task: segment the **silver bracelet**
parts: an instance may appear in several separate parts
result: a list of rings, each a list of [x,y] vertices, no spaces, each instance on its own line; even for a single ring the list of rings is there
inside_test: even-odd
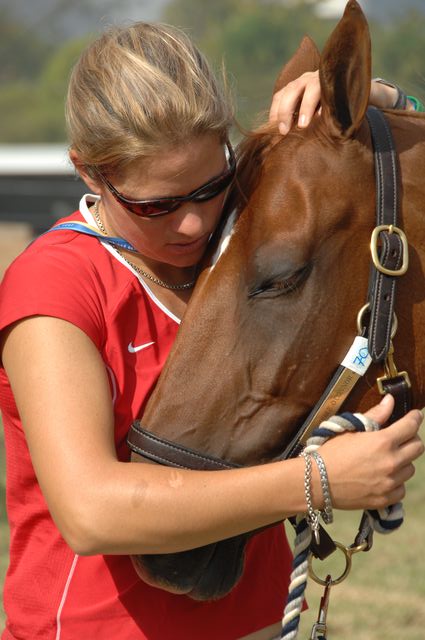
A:
[[[319,524],[320,512],[313,508],[311,487],[312,475],[312,458],[311,454],[304,451],[299,455],[304,458],[305,463],[304,486],[305,496],[307,507],[307,521],[318,545],[320,543],[319,528]]]
[[[391,108],[397,110],[406,110],[408,98],[405,92],[397,85],[388,81],[382,78],[378,77],[373,79],[373,81],[383,84],[392,88],[397,91],[397,98],[394,104]]]
[[[333,521],[333,512],[331,499],[329,485],[328,477],[325,464],[323,458],[317,451],[313,451],[311,455],[315,460],[319,471],[324,502],[324,508],[320,511],[323,521],[327,524],[331,524]]]

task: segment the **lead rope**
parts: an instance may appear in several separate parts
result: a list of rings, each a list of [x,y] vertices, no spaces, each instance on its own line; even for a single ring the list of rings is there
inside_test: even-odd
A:
[[[307,519],[307,515],[305,514],[297,517],[295,533],[293,569],[291,574],[287,600],[282,621],[282,630],[280,638],[284,640],[293,640],[297,638],[301,613],[305,598],[305,593],[309,572],[309,561],[311,554],[312,531]],[[304,453],[311,454],[329,439],[346,431],[358,432],[375,431],[380,428],[377,423],[358,413],[354,414],[346,412],[322,422],[320,426],[314,430],[312,435],[307,442]],[[400,527],[403,521],[403,508],[401,502],[380,510],[367,510],[365,513],[373,530],[383,534],[389,533]]]

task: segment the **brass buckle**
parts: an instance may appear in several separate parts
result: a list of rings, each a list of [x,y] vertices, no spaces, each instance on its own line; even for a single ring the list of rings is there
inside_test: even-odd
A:
[[[403,230],[396,226],[392,225],[380,225],[375,227],[372,233],[371,238],[370,246],[373,264],[377,270],[386,275],[393,276],[399,276],[405,274],[408,268],[409,263],[408,246],[407,238]],[[401,268],[392,270],[385,267],[380,263],[378,252],[378,243],[379,235],[382,231],[386,231],[397,234],[401,239],[403,250],[403,262]]]

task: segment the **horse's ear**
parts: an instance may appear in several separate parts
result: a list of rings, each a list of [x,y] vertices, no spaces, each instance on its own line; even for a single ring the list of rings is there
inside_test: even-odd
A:
[[[290,82],[294,80],[307,71],[314,71],[318,69],[320,60],[320,54],[314,42],[308,36],[304,36],[298,49],[286,65],[282,69],[276,81],[274,88],[274,93],[285,86]]]
[[[330,130],[332,134],[348,138],[353,136],[363,121],[369,100],[371,79],[371,50],[369,30],[366,19],[358,3],[354,0],[349,0],[342,18],[326,43],[319,68],[322,94],[321,100],[322,106],[322,118],[324,123]]]

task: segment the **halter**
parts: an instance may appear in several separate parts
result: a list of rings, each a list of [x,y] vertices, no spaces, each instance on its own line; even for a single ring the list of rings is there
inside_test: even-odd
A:
[[[410,382],[407,372],[397,370],[394,360],[394,350],[392,341],[397,329],[397,321],[394,311],[396,281],[408,269],[408,245],[404,232],[397,226],[400,188],[396,150],[390,128],[383,114],[377,108],[369,107],[367,113],[374,153],[376,188],[376,224],[371,237],[371,264],[367,302],[359,312],[357,322],[359,334],[322,395],[303,424],[283,451],[275,460],[282,460],[297,456],[304,446],[315,427],[336,413],[372,362],[382,364],[385,374],[376,380],[381,394],[391,393],[395,399],[395,408],[389,421],[395,421],[409,411],[411,405]],[[217,470],[237,468],[241,466],[159,437],[143,428],[138,420],[132,424],[128,436],[128,445],[133,452],[154,462],[173,467],[201,470]],[[321,529],[319,546],[313,548],[313,554],[322,560],[335,550],[335,544],[325,532]],[[372,543],[372,531],[363,517],[354,544],[368,551]]]

